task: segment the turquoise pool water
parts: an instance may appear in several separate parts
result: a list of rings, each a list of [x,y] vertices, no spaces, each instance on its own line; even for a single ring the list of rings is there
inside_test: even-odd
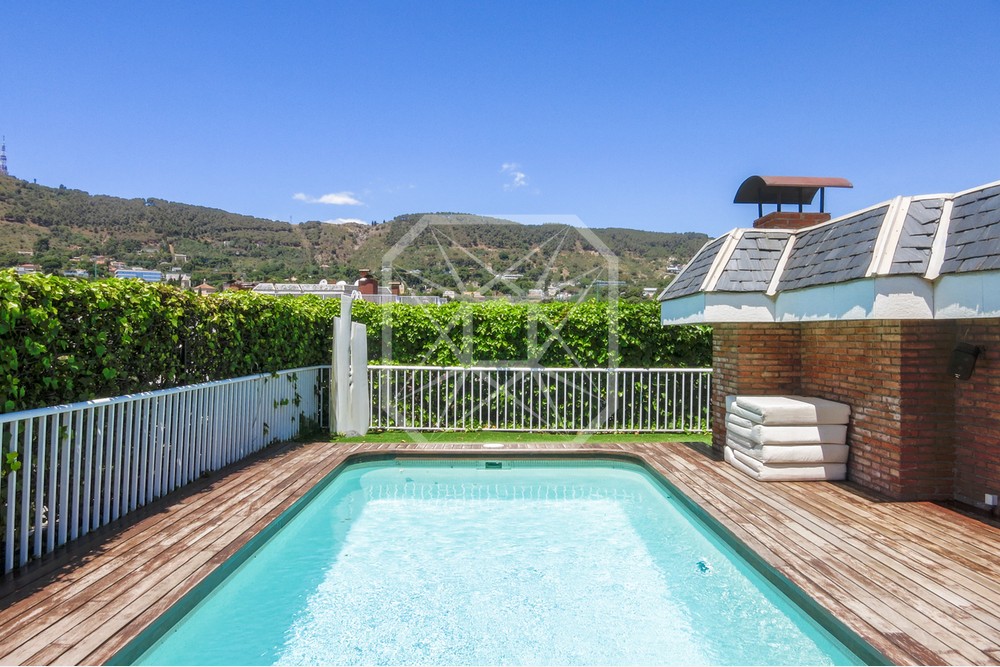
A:
[[[142,654],[136,664],[543,665],[642,664],[861,664],[861,660],[782,594],[686,508],[670,491],[638,465],[611,461],[574,462],[506,461],[502,464],[470,461],[428,462],[402,459],[350,466],[342,471],[293,517]]]

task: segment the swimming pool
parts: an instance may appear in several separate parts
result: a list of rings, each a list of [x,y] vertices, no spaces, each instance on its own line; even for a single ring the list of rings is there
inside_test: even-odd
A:
[[[257,544],[241,553],[224,579],[194,590],[188,600],[115,658],[145,664],[860,664],[873,656],[857,638],[846,637],[854,653],[816,620],[842,634],[835,621],[806,613],[781,592],[790,586],[775,573],[753,567],[661,480],[638,465],[617,460],[571,461],[518,460],[490,461],[397,459],[357,464],[344,468]]]

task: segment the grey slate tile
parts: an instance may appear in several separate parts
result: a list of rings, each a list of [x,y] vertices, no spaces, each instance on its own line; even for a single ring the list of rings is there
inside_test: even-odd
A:
[[[872,260],[874,247],[888,208],[883,206],[816,229],[800,232],[780,280],[778,290],[786,290],[847,281],[863,277]],[[948,236],[945,245],[942,273],[988,270],[1000,270],[1000,185],[955,198]],[[788,232],[746,230],[716,287],[729,291],[762,291],[767,288],[789,236]],[[940,198],[911,201],[889,269],[891,275],[925,273],[945,200]],[[723,239],[708,246],[667,291],[665,298],[696,292],[719,250]]]

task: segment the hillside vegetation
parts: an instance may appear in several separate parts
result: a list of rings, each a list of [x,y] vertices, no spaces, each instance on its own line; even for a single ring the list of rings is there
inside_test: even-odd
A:
[[[461,214],[434,214],[431,225],[423,214],[406,214],[379,225],[309,223],[293,224],[153,198],[124,199],[60,187],[56,189],[0,175],[0,267],[32,262],[51,272],[72,268],[95,269],[90,257],[101,255],[146,268],[165,270],[175,267],[193,275],[194,282],[231,280],[280,281],[355,280],[360,268],[380,269],[385,254],[402,242],[405,246],[392,263],[400,278],[414,289],[434,290],[462,288],[505,291],[498,274],[522,274],[521,287],[613,278],[607,257],[613,256],[619,279],[636,286],[664,286],[671,278],[668,267],[686,262],[709,238],[701,233],[664,233],[615,228],[581,231],[559,224],[531,225]],[[605,244],[610,252],[602,255],[593,237]],[[421,234],[406,236],[421,224]]]

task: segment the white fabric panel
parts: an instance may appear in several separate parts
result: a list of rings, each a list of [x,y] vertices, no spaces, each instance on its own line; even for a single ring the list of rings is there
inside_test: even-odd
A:
[[[845,463],[785,464],[766,464],[735,450],[727,445],[725,449],[725,460],[742,472],[760,481],[824,481],[841,480],[846,478],[846,467]]]
[[[728,414],[741,417],[743,420],[753,425],[761,424],[761,416],[750,411],[742,407],[738,404],[734,402],[729,409]]]
[[[785,464],[846,463],[850,449],[847,445],[831,444],[773,445],[753,445],[738,437],[731,434],[727,436],[727,445],[745,455],[767,464]]]
[[[785,426],[768,426],[757,424],[735,414],[729,414],[726,420],[727,432],[736,434],[754,443],[765,445],[807,444],[844,444],[846,440],[847,425]]]
[[[831,424],[848,424],[850,416],[850,406],[820,398],[796,396],[738,396],[734,405],[743,409],[738,413],[756,423],[767,425],[808,425]]]

